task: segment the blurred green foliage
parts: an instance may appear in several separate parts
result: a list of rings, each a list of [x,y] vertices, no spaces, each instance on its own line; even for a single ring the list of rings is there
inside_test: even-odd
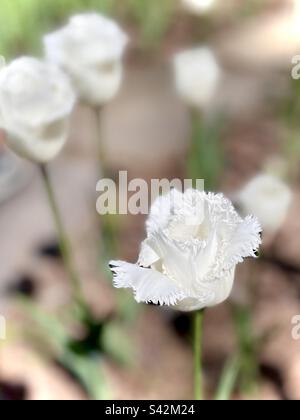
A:
[[[127,4],[127,14],[129,18],[133,19],[134,23],[139,27],[143,46],[153,46],[164,36],[170,26],[175,8],[174,5],[175,4],[174,0],[128,0],[123,2]]]
[[[174,0],[111,0],[1,0],[0,5],[0,54],[9,59],[22,54],[39,54],[41,51],[41,37],[46,33],[61,25],[73,14],[80,12],[94,11],[108,15],[118,19],[125,20],[135,26],[138,31],[138,43],[144,46],[151,46],[160,40],[167,30],[171,21],[174,8]]]
[[[282,149],[283,155],[289,165],[288,181],[293,182],[299,178],[300,174],[299,168],[300,166],[300,140],[299,142],[300,122],[299,118],[300,112],[300,81],[291,79],[290,94],[285,100],[279,102],[277,111],[279,119],[282,125],[283,130],[282,137]]]
[[[95,354],[93,358],[74,352],[70,346],[70,336],[67,329],[58,316],[45,311],[33,302],[23,297],[19,297],[20,306],[34,323],[35,327],[24,331],[31,345],[39,350],[39,355],[45,359],[45,362],[51,363],[57,362],[73,376],[84,388],[91,399],[99,400],[108,398],[109,392],[102,369],[102,355]]]
[[[20,307],[24,309],[26,314],[33,323],[34,328],[23,331],[28,340],[39,352],[38,354],[44,357],[45,361],[52,363],[58,362],[65,369],[82,385],[90,398],[95,400],[106,399],[110,397],[110,391],[108,387],[103,369],[103,360],[107,359],[124,366],[133,364],[135,357],[134,345],[129,338],[126,323],[119,319],[105,320],[97,320],[92,317],[87,318],[81,326],[86,331],[82,338],[74,338],[70,333],[70,326],[75,327],[74,321],[76,317],[67,309],[59,316],[46,311],[32,301],[20,296],[18,300]]]
[[[52,29],[57,25],[61,24],[71,14],[84,11],[95,10],[109,14],[112,10],[115,4],[116,0],[1,0],[0,5],[0,53],[6,57],[11,58],[16,55],[27,53],[38,53],[41,48],[41,38],[44,33]]]
[[[265,337],[257,337],[254,332],[253,323],[252,308],[247,306],[242,306],[237,304],[232,306],[234,324],[235,325],[238,348],[239,376],[239,385],[242,392],[249,395],[254,394],[257,390],[257,386],[260,372],[259,369],[259,353],[265,341]]]
[[[239,372],[240,366],[240,361],[238,355],[233,355],[227,362],[224,367],[214,400],[221,401],[225,401],[230,400],[235,387]]]
[[[205,191],[217,191],[224,168],[224,152],[222,142],[222,136],[224,128],[224,122],[221,116],[205,122],[197,113],[193,115],[193,131],[191,148],[187,165],[189,178],[194,180],[199,179],[205,179]]]

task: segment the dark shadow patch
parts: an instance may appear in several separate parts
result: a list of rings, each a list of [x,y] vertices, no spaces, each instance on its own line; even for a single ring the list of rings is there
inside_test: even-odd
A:
[[[46,241],[39,246],[38,247],[36,251],[37,255],[44,258],[49,258],[55,260],[60,260],[63,258],[62,257],[59,245],[57,239],[54,239]]]
[[[7,288],[7,293],[10,295],[20,295],[25,296],[31,298],[35,297],[37,292],[36,282],[34,278],[29,275],[25,274],[23,275],[19,275],[21,276],[13,281],[9,282],[9,286]]]
[[[171,326],[172,328],[178,336],[184,339],[189,339],[190,334],[192,326],[191,318],[190,315],[184,313],[180,313],[172,318],[170,322],[171,322]]]
[[[0,400],[5,401],[22,401],[27,399],[27,391],[26,387],[22,384],[18,383],[11,383],[3,381],[0,381]]]
[[[284,383],[282,375],[279,369],[276,367],[270,364],[265,363],[261,363],[260,366],[260,372],[261,376],[265,378],[274,384],[282,399],[286,401],[290,400],[290,398],[286,394],[284,390]]]

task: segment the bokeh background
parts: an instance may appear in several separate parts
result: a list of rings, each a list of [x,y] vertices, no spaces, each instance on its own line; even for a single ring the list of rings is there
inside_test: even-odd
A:
[[[105,167],[111,177],[117,178],[119,170],[127,170],[130,178],[184,178],[188,171],[188,157],[193,128],[189,109],[175,92],[172,71],[172,57],[178,51],[195,46],[206,45],[213,49],[222,70],[222,78],[209,112],[202,115],[203,133],[223,150],[222,156],[209,154],[209,167],[213,175],[218,174],[216,189],[232,197],[250,180],[260,172],[268,172],[282,179],[292,191],[293,200],[284,222],[275,233],[264,232],[261,257],[239,266],[232,298],[227,302],[206,312],[204,344],[204,370],[207,398],[213,398],[224,365],[238,354],[242,363],[231,366],[229,381],[233,378],[231,399],[300,399],[300,342],[292,338],[292,318],[300,313],[300,142],[299,138],[300,82],[291,78],[292,57],[300,52],[300,2],[296,0],[216,0],[213,8],[205,13],[195,13],[176,0],[0,0],[0,54],[9,60],[22,55],[41,55],[41,36],[60,26],[75,12],[98,11],[117,20],[131,38],[125,59],[125,76],[119,95],[101,110],[99,123],[94,114],[86,105],[78,105],[74,113],[70,138],[62,155],[51,164],[51,176],[74,250],[91,316],[83,325],[69,312],[70,290],[60,255],[55,230],[38,174],[34,167],[11,154],[4,146],[4,132],[0,139],[0,312],[7,320],[7,339],[0,341],[0,399],[171,399],[192,398],[192,353],[189,316],[153,306],[136,304],[130,293],[113,290],[106,265],[110,257],[135,261],[144,232],[144,216],[117,217],[105,223],[96,212],[96,183],[100,175],[96,149],[100,137],[105,153]],[[199,168],[208,158],[199,155]]]

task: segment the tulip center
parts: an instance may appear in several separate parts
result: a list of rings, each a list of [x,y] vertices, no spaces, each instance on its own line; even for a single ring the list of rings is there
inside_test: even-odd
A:
[[[169,223],[168,230],[171,237],[176,240],[185,241],[189,240],[196,239],[203,241],[207,240],[209,233],[209,226],[206,222],[204,218],[200,217],[190,216],[183,216],[185,217],[176,218]]]

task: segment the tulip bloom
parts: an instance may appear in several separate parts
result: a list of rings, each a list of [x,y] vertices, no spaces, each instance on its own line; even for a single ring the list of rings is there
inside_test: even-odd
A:
[[[44,163],[54,158],[61,150],[65,143],[68,133],[69,119],[75,103],[75,95],[68,79],[59,69],[49,64],[30,57],[21,57],[0,70],[0,126],[6,133],[6,140],[10,148],[16,153],[21,156],[38,163]]]
[[[206,47],[199,47],[177,53],[174,58],[173,64],[175,80],[175,86],[178,93],[187,104],[197,109],[204,110],[209,106],[216,92],[221,76],[221,71],[214,54],[212,50]]]
[[[212,9],[216,0],[181,0],[182,6],[188,11],[192,13],[201,15],[206,13]]]
[[[77,92],[79,97],[85,102],[93,106],[100,106],[113,98],[119,90],[122,79],[122,58],[128,39],[126,35],[115,22],[103,16],[93,13],[87,13],[72,17],[67,25],[61,29],[49,34],[44,37],[44,45],[46,58],[60,67],[69,75]]]
[[[256,216],[265,231],[276,232],[281,227],[285,220],[293,199],[293,195],[291,190],[288,185],[284,183],[281,179],[271,175],[265,174],[259,174],[248,182],[240,192],[236,196],[235,200],[240,207],[243,213],[250,212]]]
[[[256,218],[249,216],[243,219],[237,214],[230,201],[221,194],[206,193],[190,189],[183,194],[174,189],[167,195],[160,197],[153,203],[147,223],[147,237],[142,244],[137,265],[121,261],[111,261],[110,266],[114,276],[114,285],[118,288],[129,288],[133,289],[136,301],[170,306],[175,309],[185,311],[193,311],[216,305],[226,300],[231,292],[233,286],[236,265],[248,256],[255,257],[255,253],[261,242],[260,234],[261,228]]]

